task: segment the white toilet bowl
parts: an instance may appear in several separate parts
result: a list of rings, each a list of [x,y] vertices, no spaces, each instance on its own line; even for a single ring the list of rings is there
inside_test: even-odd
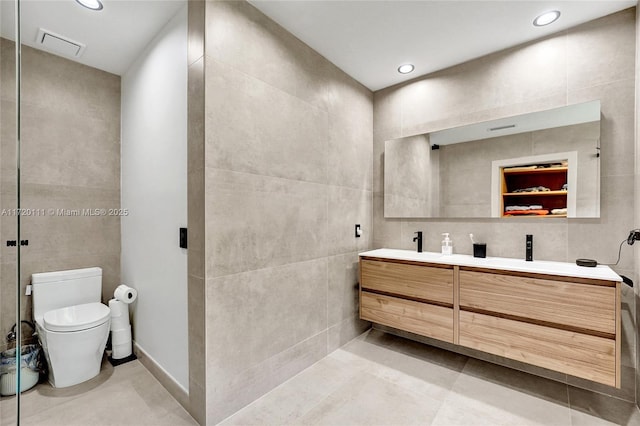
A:
[[[49,381],[53,386],[58,388],[71,386],[93,378],[100,372],[101,363],[110,328],[111,315],[110,308],[100,302],[102,271],[99,267],[82,269],[32,274],[34,317],[39,338],[49,365]]]
[[[81,383],[94,377],[99,374],[104,350],[110,328],[110,310],[106,305],[99,303],[87,303],[53,310],[46,312],[40,321],[36,321],[37,331],[49,365],[49,381],[56,388],[66,387]]]

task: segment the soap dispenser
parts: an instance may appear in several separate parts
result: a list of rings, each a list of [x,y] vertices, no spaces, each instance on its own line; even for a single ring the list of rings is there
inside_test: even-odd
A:
[[[449,233],[445,233],[441,234],[445,237],[442,243],[442,254],[445,255],[452,255],[452,242],[449,236]]]

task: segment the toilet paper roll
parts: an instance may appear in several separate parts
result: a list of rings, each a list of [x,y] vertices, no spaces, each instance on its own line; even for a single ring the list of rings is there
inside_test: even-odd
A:
[[[109,306],[111,313],[112,321],[117,317],[128,316],[128,306],[124,303],[116,299],[111,299],[109,302]]]
[[[125,328],[120,330],[114,330],[111,332],[112,340],[112,345],[119,345],[130,342],[132,341],[131,327],[129,326]]]
[[[130,326],[130,324],[128,316],[119,316],[121,317],[116,317],[112,318],[110,328],[113,331],[120,330],[126,328]]]
[[[127,304],[132,303],[137,297],[137,291],[133,288],[132,288],[123,284],[118,286],[114,292],[114,297],[119,300]]]
[[[110,327],[112,331],[126,328],[130,326],[129,318],[129,314],[128,305],[116,299],[111,299],[109,302],[109,307],[111,311],[111,322]]]

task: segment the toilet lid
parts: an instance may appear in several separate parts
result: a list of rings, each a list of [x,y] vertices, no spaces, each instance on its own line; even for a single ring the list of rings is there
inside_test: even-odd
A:
[[[101,303],[90,303],[66,307],[49,311],[45,313],[43,318],[45,329],[52,331],[66,332],[83,330],[95,327],[102,324],[108,320],[110,316],[110,309],[105,305]]]

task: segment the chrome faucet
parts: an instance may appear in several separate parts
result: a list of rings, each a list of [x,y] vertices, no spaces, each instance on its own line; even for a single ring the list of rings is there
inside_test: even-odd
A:
[[[422,246],[422,232],[420,231],[414,233],[418,235],[412,239],[415,243],[417,240],[417,252],[420,253],[423,251]]]

